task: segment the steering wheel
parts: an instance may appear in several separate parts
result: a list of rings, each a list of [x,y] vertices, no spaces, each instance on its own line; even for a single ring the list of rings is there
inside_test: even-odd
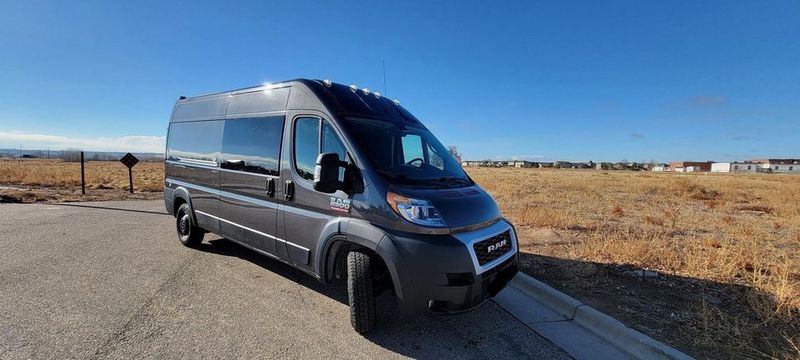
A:
[[[412,165],[413,167],[413,163],[418,161],[420,163],[419,166],[420,166],[424,163],[424,159],[420,158],[415,158],[405,163],[408,165]]]

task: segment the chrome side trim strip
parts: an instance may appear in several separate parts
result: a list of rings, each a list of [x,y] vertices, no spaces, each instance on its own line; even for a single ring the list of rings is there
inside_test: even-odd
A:
[[[185,160],[181,162],[173,160],[165,160],[166,163],[178,166],[182,166],[194,168],[200,168],[204,169],[217,170],[223,172],[253,176],[265,178],[272,178],[276,179],[280,177],[277,175],[272,175],[255,173],[236,170],[221,168],[223,167],[209,166],[204,166],[206,165],[192,163]]]
[[[204,167],[211,167],[216,168],[218,165],[216,161],[206,160],[195,159],[183,158],[178,158],[177,164],[183,164],[198,165]]]

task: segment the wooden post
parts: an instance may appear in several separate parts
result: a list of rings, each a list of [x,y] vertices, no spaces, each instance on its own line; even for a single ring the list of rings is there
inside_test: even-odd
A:
[[[133,194],[134,192],[133,186],[132,173],[132,168],[133,167],[129,168],[129,179],[130,193]]]
[[[129,189],[131,194],[134,193],[132,173],[132,167],[136,165],[139,161],[133,154],[128,153],[120,159],[120,162],[124,164],[129,170]]]
[[[84,153],[82,150],[80,154],[81,170],[81,187],[82,195],[85,195],[85,179],[84,160]]]

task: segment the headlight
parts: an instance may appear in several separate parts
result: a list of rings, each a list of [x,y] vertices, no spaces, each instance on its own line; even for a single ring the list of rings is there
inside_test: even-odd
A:
[[[437,227],[445,227],[445,223],[437,209],[427,200],[409,198],[399,194],[391,192],[387,192],[387,201],[392,208],[403,218],[413,223],[424,226]]]

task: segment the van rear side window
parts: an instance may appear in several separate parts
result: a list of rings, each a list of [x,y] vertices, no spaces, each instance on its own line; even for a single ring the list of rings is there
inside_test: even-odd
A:
[[[216,161],[220,157],[220,153],[223,124],[223,120],[213,120],[211,121],[185,122],[173,123],[170,125],[167,154],[167,160],[180,161],[199,162],[205,165],[216,166]]]
[[[222,150],[223,153],[221,167],[225,169],[276,176],[279,174],[278,166],[280,155],[280,150],[284,120],[284,116],[265,117],[232,119],[225,120]]]

